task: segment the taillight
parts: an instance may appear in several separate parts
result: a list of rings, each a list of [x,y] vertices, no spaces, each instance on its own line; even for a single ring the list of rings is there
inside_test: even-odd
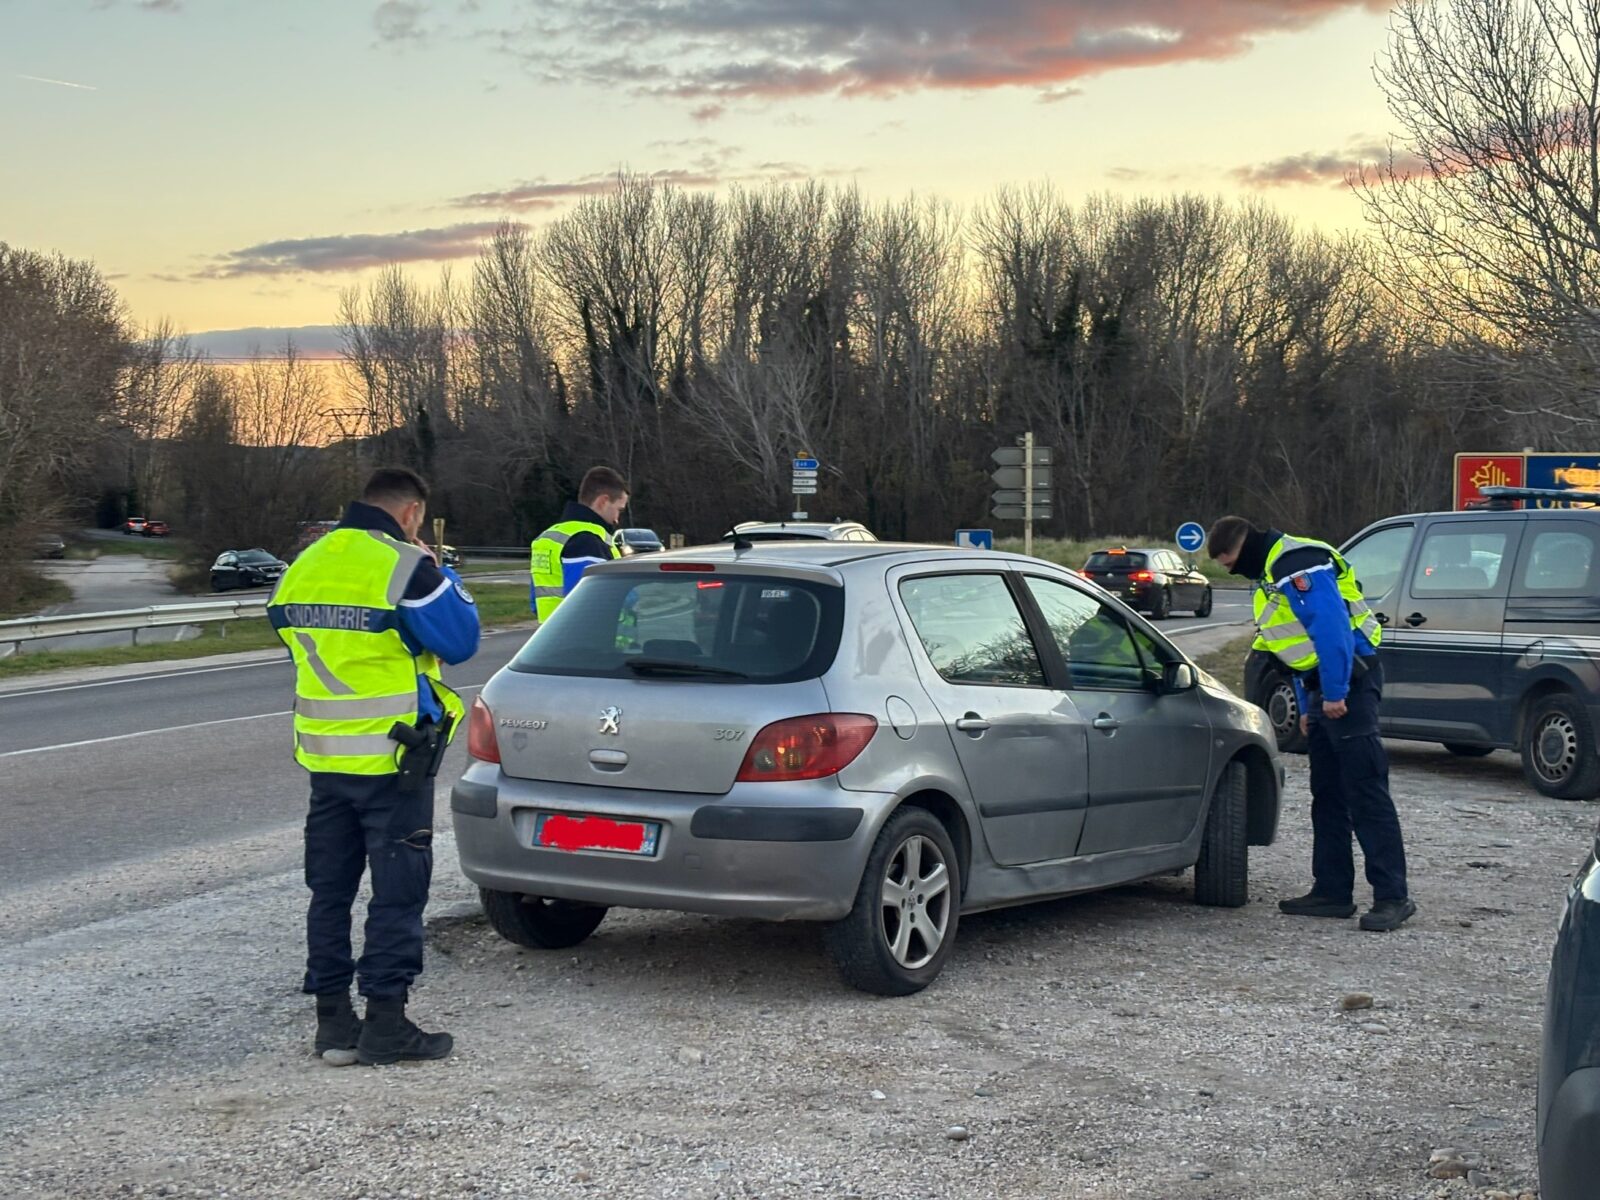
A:
[[[832,713],[786,719],[770,724],[761,730],[752,741],[737,776],[739,782],[795,781],[830,777],[846,767],[863,751],[876,732],[878,722],[869,715]]]
[[[471,757],[487,762],[500,763],[501,759],[495,734],[493,715],[482,699],[474,699],[469,715],[468,736],[468,752]]]
[[[1134,581],[1143,582],[1153,581],[1153,573],[1149,570],[1140,570],[1134,572],[1131,577]]]

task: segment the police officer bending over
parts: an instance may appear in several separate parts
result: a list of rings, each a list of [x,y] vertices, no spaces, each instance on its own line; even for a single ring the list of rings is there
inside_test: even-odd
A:
[[[1361,595],[1353,570],[1330,544],[1257,528],[1241,517],[1227,516],[1214,523],[1207,540],[1210,557],[1254,584],[1255,648],[1270,651],[1292,670],[1303,730],[1309,741],[1313,835],[1313,886],[1309,894],[1278,903],[1285,914],[1343,919],[1355,914],[1352,830],[1361,846],[1375,904],[1360,919],[1361,929],[1387,932],[1398,928],[1417,910],[1407,891],[1405,852],[1397,813],[1389,791],[1387,755],[1377,729],[1383,677],[1377,654],[1382,629]]]
[[[273,626],[290,651],[296,670],[295,759],[310,772],[311,794],[305,832],[305,878],[312,895],[307,918],[308,957],[303,990],[317,997],[315,1051],[337,1065],[443,1058],[454,1044],[449,1033],[425,1033],[405,1016],[408,988],[423,968],[423,921],[432,870],[433,776],[464,711],[461,699],[440,681],[440,662],[456,664],[474,656],[481,629],[475,603],[452,570],[440,567],[418,537],[429,491],[422,478],[407,469],[376,470],[337,528],[307,547],[284,574],[267,608]],[[351,958],[351,909],[365,868],[371,870],[371,892],[360,963]],[[354,976],[367,1003],[365,1021],[357,1019],[348,991]]]

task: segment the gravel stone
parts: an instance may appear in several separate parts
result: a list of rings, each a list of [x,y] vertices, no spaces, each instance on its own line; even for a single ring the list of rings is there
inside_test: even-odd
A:
[[[1355,992],[1346,994],[1341,999],[1340,1004],[1341,1010],[1346,1012],[1369,1009],[1373,1008],[1373,997],[1366,993]]]
[[[946,1138],[953,1141],[962,1142],[969,1140],[970,1136],[970,1131],[965,1127],[961,1125],[953,1125],[946,1129],[945,1134]]]

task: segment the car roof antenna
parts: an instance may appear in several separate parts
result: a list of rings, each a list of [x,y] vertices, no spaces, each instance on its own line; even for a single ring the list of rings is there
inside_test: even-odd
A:
[[[733,542],[733,549],[736,555],[752,550],[755,544],[747,538],[738,535]]]

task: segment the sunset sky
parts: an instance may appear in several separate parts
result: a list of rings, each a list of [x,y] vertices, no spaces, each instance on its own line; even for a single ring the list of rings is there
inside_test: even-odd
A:
[[[625,169],[703,189],[815,176],[856,185],[870,200],[933,193],[970,206],[1002,184],[1052,181],[1064,195],[1194,192],[1263,198],[1304,222],[1332,230],[1360,225],[1359,205],[1341,182],[1354,163],[1380,154],[1392,126],[1370,70],[1386,39],[1388,0],[383,0],[0,0],[0,241],[92,259],[113,279],[140,322],[167,315],[190,332],[323,325],[335,320],[338,293],[374,264],[402,260],[427,278],[445,261],[467,258],[500,218],[544,222]]]

